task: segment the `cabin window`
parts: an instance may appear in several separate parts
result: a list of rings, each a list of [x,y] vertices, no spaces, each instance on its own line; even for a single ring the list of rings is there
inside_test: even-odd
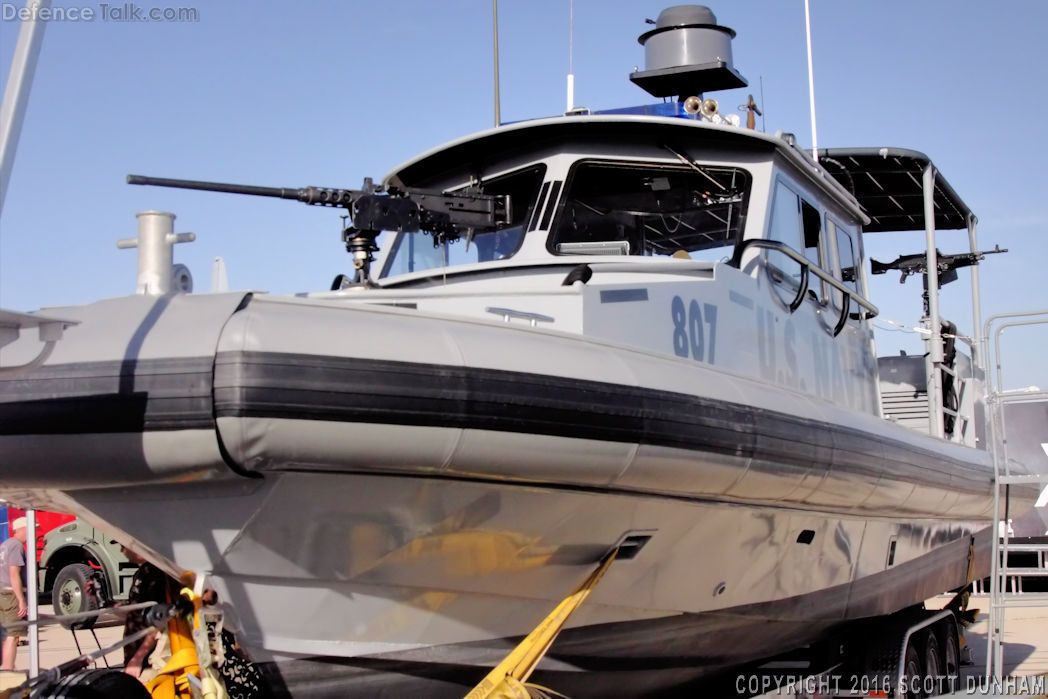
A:
[[[804,255],[814,265],[826,268],[830,267],[826,262],[826,256],[822,254],[822,234],[821,218],[817,209],[805,201],[801,199],[801,208],[804,239]]]
[[[484,194],[509,195],[510,221],[502,230],[476,233],[469,242],[464,237],[454,241],[438,243],[429,235],[422,233],[397,233],[380,276],[386,277],[428,270],[511,258],[523,243],[524,228],[533,211],[536,196],[545,174],[545,164],[530,168],[481,182],[480,189]]]
[[[800,197],[780,180],[776,186],[771,211],[771,215],[767,238],[785,245],[796,251],[806,250],[805,237],[802,233],[800,210]],[[769,266],[769,271],[775,281],[784,282],[796,289],[800,284],[801,265],[779,252],[768,250],[765,258]]]
[[[749,173],[739,168],[697,164],[693,167],[595,162],[577,163],[569,176],[565,192],[548,243],[549,251],[558,255],[587,255],[598,254],[687,257],[693,259],[720,261],[731,256],[742,227],[751,180]]]
[[[819,210],[802,198],[780,180],[776,186],[768,232],[768,239],[782,243],[802,254],[812,267],[829,268],[829,257],[822,233],[822,222]],[[766,258],[774,280],[783,282],[795,289],[800,285],[801,266],[783,254],[775,251],[768,251]],[[809,279],[809,294],[824,303],[827,290],[817,275],[811,273]]]
[[[780,242],[798,251],[803,249],[799,213],[800,197],[781,181],[777,183],[772,209],[768,236],[769,240]]]
[[[804,256],[812,265],[825,269],[830,269],[829,256],[826,252],[823,242],[821,217],[818,210],[807,202],[801,199],[801,216],[804,238]],[[817,299],[825,304],[828,290],[818,276],[812,273],[809,278],[809,291],[814,296],[817,290],[821,289],[821,294]]]
[[[860,266],[854,233],[831,218],[827,220],[830,237],[834,240],[836,247],[837,267],[834,271],[845,286],[849,288],[857,295],[862,295],[858,273]],[[842,293],[834,291],[832,295],[835,307],[840,308],[842,301]]]
[[[830,223],[835,233],[840,273],[840,277],[843,283],[857,293],[861,293],[859,288],[858,275],[859,264],[853,234],[846,228],[838,224],[831,219]]]

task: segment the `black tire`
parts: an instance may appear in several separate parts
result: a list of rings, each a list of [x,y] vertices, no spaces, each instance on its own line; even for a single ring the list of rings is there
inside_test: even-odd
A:
[[[99,588],[101,584],[92,568],[86,564],[77,563],[68,565],[61,569],[56,577],[52,592],[53,611],[57,615],[65,615],[97,610],[102,606]],[[92,617],[87,619],[70,622],[61,622],[66,629],[88,629],[93,627],[98,617]]]
[[[906,699],[923,699],[922,682],[924,674],[920,656],[915,646],[915,638],[911,637],[906,646],[904,679],[905,685],[902,692],[896,691],[896,696],[900,696]]]
[[[940,637],[942,643],[943,659],[942,673],[944,677],[941,689],[941,694],[948,694],[959,690],[960,662],[960,652],[958,634],[956,625],[952,619],[947,619],[940,624],[942,633]]]
[[[924,642],[923,664],[924,674],[922,678],[921,686],[924,696],[938,696],[942,693],[940,684],[943,673],[944,661],[941,646],[935,633],[929,629]]]
[[[104,669],[91,669],[81,671],[64,678],[56,685],[37,695],[43,699],[108,699],[118,697],[122,699],[149,699],[150,694],[139,680],[118,670]]]

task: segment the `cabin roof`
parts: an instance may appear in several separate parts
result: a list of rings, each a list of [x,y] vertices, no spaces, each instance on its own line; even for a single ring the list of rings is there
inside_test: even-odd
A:
[[[480,172],[501,161],[539,151],[549,145],[562,144],[566,141],[620,143],[628,141],[670,145],[680,149],[696,143],[708,143],[711,147],[750,151],[777,151],[808,176],[813,183],[848,209],[859,219],[865,221],[860,208],[848,189],[820,168],[804,153],[779,136],[732,126],[717,125],[690,119],[628,115],[587,115],[538,119],[509,124],[470,135],[436,147],[396,167],[383,179],[387,186],[412,187],[430,187],[448,174],[470,169]]]
[[[917,151],[895,148],[832,148],[819,150],[820,164],[854,195],[871,222],[863,228],[867,232],[924,230],[923,172],[932,160],[926,155]],[[935,229],[966,229],[972,212],[943,176],[936,171],[934,202]]]
[[[437,178],[450,171],[460,171],[465,167],[479,168],[488,163],[494,163],[515,155],[539,151],[546,145],[568,141],[588,142],[601,141],[615,142],[624,138],[638,139],[657,130],[670,143],[675,136],[714,141],[727,147],[738,147],[745,144],[751,149],[772,150],[779,140],[762,133],[703,123],[695,120],[654,116],[618,115],[578,115],[576,116],[541,118],[506,124],[462,137],[431,149],[401,164],[386,176],[386,183],[413,186]]]

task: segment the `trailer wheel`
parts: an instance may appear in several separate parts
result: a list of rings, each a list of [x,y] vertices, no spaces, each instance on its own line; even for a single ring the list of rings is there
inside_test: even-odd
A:
[[[59,615],[65,615],[97,610],[102,606],[99,590],[99,583],[91,567],[81,563],[73,563],[61,569],[56,577],[52,593],[53,611]],[[70,622],[62,621],[64,627],[72,629],[88,629],[94,626],[97,617]]]
[[[958,634],[955,624],[948,619],[942,623],[943,662],[942,673],[944,677],[941,686],[941,694],[947,694],[958,690],[960,670],[960,655]]]
[[[105,699],[116,697],[123,699],[148,699],[150,694],[143,684],[137,679],[118,670],[104,669],[91,669],[78,672],[64,678],[56,685],[37,695],[43,699]]]
[[[926,696],[937,696],[942,693],[940,683],[943,672],[943,662],[941,648],[934,630],[929,630],[926,636],[924,647],[924,673],[921,687]]]
[[[904,679],[905,685],[902,692],[896,692],[896,696],[901,696],[907,699],[923,699],[924,695],[922,689],[923,672],[919,654],[911,637],[910,641],[907,643],[904,666]]]

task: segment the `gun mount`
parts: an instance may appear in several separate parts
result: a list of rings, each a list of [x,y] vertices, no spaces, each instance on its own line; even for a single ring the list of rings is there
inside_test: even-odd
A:
[[[375,241],[381,231],[426,232],[433,236],[435,245],[465,237],[468,241],[476,231],[498,230],[510,219],[510,203],[507,196],[482,194],[475,186],[451,193],[420,190],[383,189],[367,177],[361,190],[308,187],[294,189],[127,175],[127,184],[145,185],[270,197],[299,201],[307,204],[342,208],[348,211],[353,225],[343,228],[342,237],[348,252],[352,254],[357,284],[371,284],[370,267],[378,248]]]

